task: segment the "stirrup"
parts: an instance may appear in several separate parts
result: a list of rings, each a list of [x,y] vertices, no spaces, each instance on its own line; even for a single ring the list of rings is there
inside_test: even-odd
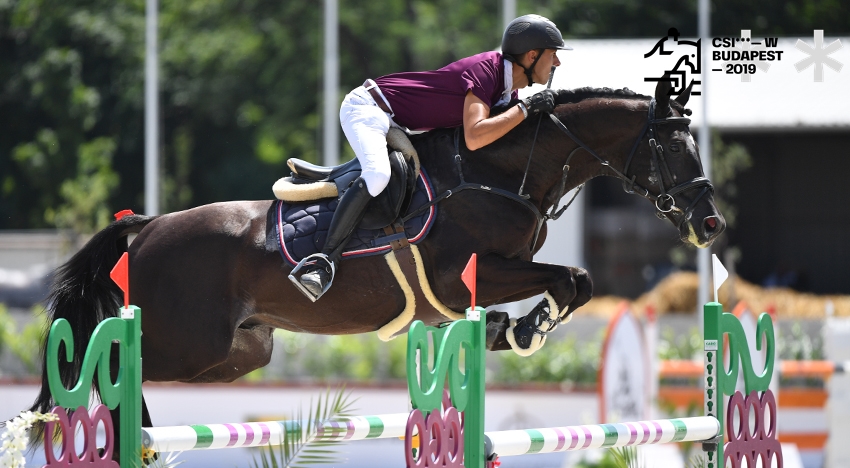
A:
[[[335,275],[335,267],[334,262],[330,261],[326,255],[322,253],[315,253],[303,258],[290,273],[288,277],[300,292],[313,302],[316,302],[332,285]],[[331,278],[324,287],[320,294],[315,295],[301,284],[299,280],[295,275],[310,261],[322,261],[329,265],[331,270],[330,274]]]

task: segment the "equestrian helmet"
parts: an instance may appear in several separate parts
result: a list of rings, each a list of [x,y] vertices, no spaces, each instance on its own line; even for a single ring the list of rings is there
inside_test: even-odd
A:
[[[517,18],[510,22],[505,30],[502,41],[502,54],[510,56],[522,54],[531,50],[542,49],[572,50],[572,48],[565,45],[561,32],[553,22],[541,15],[529,14]]]

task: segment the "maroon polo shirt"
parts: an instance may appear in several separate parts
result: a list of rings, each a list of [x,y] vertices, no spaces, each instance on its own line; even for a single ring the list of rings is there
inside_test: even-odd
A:
[[[375,81],[388,101],[395,115],[393,119],[396,123],[411,130],[429,130],[435,128],[447,128],[461,126],[463,122],[463,105],[468,90],[492,108],[499,101],[505,90],[503,56],[497,52],[484,52],[452,63],[438,70],[430,71],[394,73],[377,78]],[[512,98],[517,98],[517,92],[513,91]]]

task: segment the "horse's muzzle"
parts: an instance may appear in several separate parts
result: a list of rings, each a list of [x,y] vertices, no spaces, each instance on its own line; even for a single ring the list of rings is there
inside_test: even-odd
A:
[[[681,233],[683,239],[700,248],[705,248],[710,246],[726,228],[726,224],[725,220],[720,214],[704,217],[699,223],[692,219],[690,222],[686,223],[686,232]]]

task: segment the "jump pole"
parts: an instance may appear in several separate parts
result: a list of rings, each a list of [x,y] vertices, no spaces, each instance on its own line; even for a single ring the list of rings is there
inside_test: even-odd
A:
[[[215,424],[142,428],[142,448],[162,452],[255,447],[259,446],[280,445],[284,439],[285,432],[299,437],[303,429],[309,422],[288,420],[244,423]],[[326,422],[317,427],[315,435],[307,441],[349,441],[403,437],[407,423],[408,413],[400,413],[370,416],[355,416]]]
[[[595,425],[587,425],[490,432],[485,432],[485,451],[489,457],[497,454],[501,457],[531,454],[576,451],[590,449],[660,444],[667,443],[702,441],[714,438],[720,432],[720,424],[716,418],[708,416]]]
[[[497,453],[501,456],[562,452],[590,449],[706,440],[716,436],[720,425],[714,417],[699,417],[594,425],[586,425],[484,432],[485,453],[490,454]],[[298,421],[269,421],[261,422],[142,428],[142,446],[160,452],[257,447],[281,444],[284,432],[296,434],[300,428]],[[353,441],[404,437],[409,413],[391,414],[345,418],[324,423],[310,441]]]

